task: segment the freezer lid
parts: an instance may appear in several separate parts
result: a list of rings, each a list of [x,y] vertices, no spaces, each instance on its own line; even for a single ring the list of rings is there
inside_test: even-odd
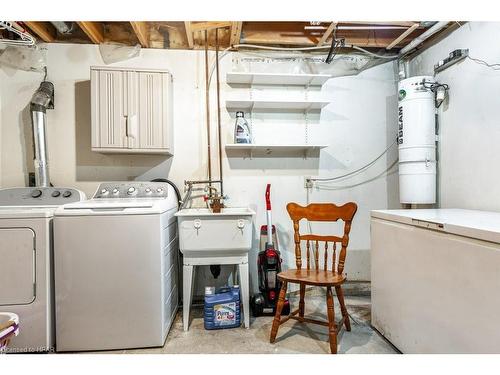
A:
[[[487,211],[459,209],[409,209],[405,210],[375,210],[371,212],[372,218],[377,218],[435,230],[443,232],[497,243],[500,243],[500,213]]]

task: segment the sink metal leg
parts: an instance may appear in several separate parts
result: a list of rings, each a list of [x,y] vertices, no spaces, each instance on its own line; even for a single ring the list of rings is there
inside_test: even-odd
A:
[[[250,321],[249,300],[249,272],[248,263],[243,263],[238,265],[239,271],[240,284],[241,296],[243,301],[244,323],[245,328],[249,329],[250,325]]]
[[[232,274],[233,281],[233,285],[237,285],[238,283],[238,265],[234,265],[233,268],[233,272],[232,270],[233,276]]]
[[[189,316],[194,286],[194,265],[183,265],[183,327],[184,331],[188,331],[189,325]]]

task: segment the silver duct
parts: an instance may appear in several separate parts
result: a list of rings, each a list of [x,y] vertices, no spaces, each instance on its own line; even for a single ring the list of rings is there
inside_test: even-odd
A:
[[[34,161],[36,186],[42,187],[46,187],[50,186],[47,156],[46,125],[46,110],[49,108],[53,108],[54,92],[54,87],[51,82],[43,81],[32,97],[30,105],[32,124],[34,151]]]

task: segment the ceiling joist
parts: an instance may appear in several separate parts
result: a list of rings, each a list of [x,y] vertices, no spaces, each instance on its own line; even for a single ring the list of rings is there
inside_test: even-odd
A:
[[[318,46],[322,46],[327,40],[337,26],[338,23],[336,22],[332,22],[328,27],[327,29],[317,44]]]
[[[231,32],[230,41],[230,45],[232,46],[240,43],[242,30],[243,22],[232,22],[231,29],[230,34]]]
[[[186,35],[189,49],[193,49],[194,46],[193,33],[191,26],[191,22],[190,21],[186,21],[184,22]]]
[[[393,41],[386,47],[386,50],[390,50],[399,43],[412,33],[413,31],[419,27],[419,24],[415,23],[411,26],[398,37]]]
[[[79,21],[77,22],[80,27],[94,44],[99,44],[104,42],[104,38],[103,25],[99,22]]]
[[[227,28],[232,26],[232,22],[226,22],[222,21],[224,22],[191,22],[191,28],[193,32],[202,31],[206,31],[219,28]]]
[[[57,34],[55,27],[48,22],[29,21],[25,21],[26,26],[35,34],[35,36],[48,43],[55,41]]]
[[[333,34],[338,39],[344,39],[346,43],[367,48],[396,51],[408,44],[411,40],[425,32],[432,24],[415,21],[381,21],[377,22],[347,21],[314,22],[296,21],[275,21],[271,22],[257,21],[115,21],[99,21],[95,22],[81,21],[76,23],[80,27],[70,28],[69,32],[59,32],[51,22],[24,22],[23,26],[31,32],[38,40],[46,42],[83,43],[101,43],[109,41],[131,45],[139,44],[146,48],[173,49],[203,49],[205,43],[203,35],[206,30],[209,35],[209,49],[215,49],[215,29],[219,30],[219,44],[222,49],[240,44],[255,44],[296,47],[326,46],[331,40]]]
[[[130,21],[130,23],[140,43],[143,48],[149,48],[150,46],[150,36],[149,27],[147,22],[137,21]]]

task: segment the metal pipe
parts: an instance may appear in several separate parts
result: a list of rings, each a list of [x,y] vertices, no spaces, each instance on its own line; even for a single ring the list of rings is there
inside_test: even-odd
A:
[[[46,129],[46,112],[47,108],[53,108],[53,103],[54,87],[52,83],[44,81],[40,85],[38,89],[34,94],[31,100],[30,106],[32,123],[33,140],[34,150],[34,161],[36,186],[45,187],[50,186],[50,181],[48,167],[47,152]]]
[[[202,184],[220,183],[222,182],[219,180],[186,180],[184,183],[186,184],[184,185]]]
[[[426,40],[433,35],[448,25],[448,22],[438,22],[435,24],[423,33],[411,41],[410,43],[400,50],[399,55],[402,56],[404,55],[415,48]]]
[[[208,32],[209,31],[205,30],[205,77],[206,99],[206,120],[207,136],[208,158],[208,179],[210,182],[212,178],[211,167],[211,146],[210,123],[210,111],[209,107],[210,103],[209,96],[209,72],[208,49]]]
[[[217,115],[218,137],[219,164],[220,189],[220,194],[222,198],[224,195],[223,185],[223,181],[222,150],[221,140],[222,136],[221,131],[221,124],[220,101],[220,87],[219,64],[219,50],[218,31],[218,28],[215,29],[215,44],[216,50],[215,48],[216,57],[215,55],[216,67],[216,88],[217,110]]]
[[[34,150],[34,158],[35,176],[36,186],[43,187],[48,187],[50,183],[48,168],[47,153],[46,130],[45,124],[46,122],[46,113],[41,111],[31,111]]]

